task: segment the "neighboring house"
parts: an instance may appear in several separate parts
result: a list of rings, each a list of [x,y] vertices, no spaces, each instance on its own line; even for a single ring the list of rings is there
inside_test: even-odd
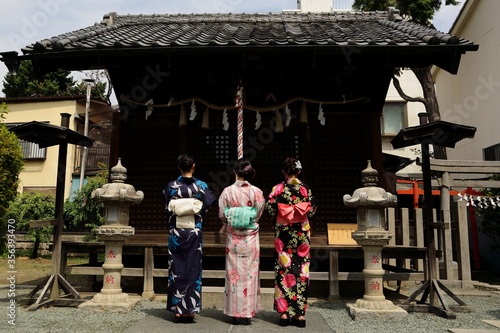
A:
[[[500,15],[500,1],[494,0],[467,0],[449,32],[472,39],[480,45],[478,51],[463,59],[458,75],[451,75],[437,68],[433,70],[442,119],[446,121],[477,127],[474,139],[467,139],[458,143],[455,149],[448,149],[448,158],[454,160],[473,160],[500,161],[500,132],[498,128],[500,121]],[[500,267],[500,258],[490,248],[491,239],[479,233],[479,246],[480,252],[489,262],[491,267]],[[482,177],[475,175],[469,178]]]
[[[495,0],[468,0],[464,5],[459,15],[452,26],[450,33],[470,38],[480,45],[479,50],[463,60],[461,67],[457,75],[450,75],[436,67],[433,72],[436,85],[441,114],[443,120],[476,127],[477,131],[474,139],[463,140],[457,144],[456,148],[448,151],[448,159],[477,160],[500,160],[500,132],[497,127],[500,122],[500,113],[498,107],[500,103],[500,18],[498,14],[500,10],[500,2]]]
[[[419,119],[418,114],[426,112],[424,105],[418,102],[408,102],[403,99],[396,90],[392,81],[391,82],[387,95],[381,119],[382,149],[384,153],[408,158],[414,160],[420,156],[418,151],[413,147],[394,149],[390,142],[399,132],[403,128],[419,125]],[[398,79],[404,92],[408,95],[414,97],[423,96],[422,87],[412,71],[408,69],[403,69]],[[421,178],[421,167],[413,163],[396,173],[398,176],[404,178]],[[418,146],[414,146],[418,149]]]
[[[61,125],[61,114],[66,113],[72,115],[69,128],[83,134],[86,103],[85,96],[58,96],[53,97],[9,98],[0,99],[6,103],[9,111],[4,122],[8,128],[34,121],[56,125]],[[53,146],[46,148],[39,148],[37,144],[21,140],[25,162],[24,168],[20,175],[19,193],[35,192],[55,194],[58,158],[58,146]],[[89,136],[95,140],[94,145],[88,152],[88,159],[86,176],[91,176],[97,172],[97,162],[108,163],[111,134],[111,108],[101,101],[91,100]],[[80,160],[81,152],[80,148],[70,144],[68,147],[67,168],[65,184],[65,198],[69,197],[78,187],[80,179]]]

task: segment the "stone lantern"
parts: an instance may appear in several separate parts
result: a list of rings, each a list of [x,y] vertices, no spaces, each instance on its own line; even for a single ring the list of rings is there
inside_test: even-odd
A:
[[[386,192],[383,188],[377,187],[378,176],[378,172],[370,166],[372,162],[368,161],[368,165],[366,169],[362,171],[362,182],[364,187],[356,189],[352,196],[346,194],[343,198],[344,204],[349,207],[353,207],[357,208],[357,216],[358,230],[352,233],[352,238],[362,247],[364,255],[364,268],[363,272],[365,281],[365,293],[362,299],[358,299],[355,304],[348,304],[350,314],[354,319],[387,317],[398,317],[402,315],[408,315],[406,311],[396,306],[390,301],[385,299],[383,292],[383,279],[384,271],[382,268],[382,249],[394,235],[386,230],[386,216],[385,211],[387,207],[395,206],[397,202],[397,197],[390,193]]]
[[[121,165],[121,159],[119,159],[117,165],[112,168],[110,177],[111,183],[106,184],[92,192],[92,199],[98,202],[102,202],[105,206],[104,225],[100,226],[97,230],[98,237],[105,242],[105,260],[102,267],[104,271],[103,278],[103,287],[100,292],[94,296],[92,300],[86,302],[80,305],[79,308],[116,312],[127,312],[131,311],[137,302],[130,299],[128,294],[122,292],[121,286],[122,256],[123,245],[126,238],[134,234],[134,228],[128,225],[129,221],[129,209],[131,204],[138,204],[143,200],[144,196],[143,191],[136,191],[134,187],[129,184],[125,184],[127,169]]]

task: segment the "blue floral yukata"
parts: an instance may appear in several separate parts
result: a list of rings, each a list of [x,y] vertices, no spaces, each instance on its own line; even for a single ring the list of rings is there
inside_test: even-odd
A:
[[[163,192],[165,199],[166,207],[168,207],[171,200],[183,198],[194,198],[200,200],[203,204],[201,211],[194,215],[194,228],[188,228],[184,229],[176,227],[176,216],[167,208],[165,210],[170,215],[169,222],[170,233],[168,243],[169,257],[168,255],[169,275],[167,294],[167,310],[171,311],[175,314],[187,315],[199,313],[201,308],[202,262],[202,234],[203,216],[206,211],[216,200],[205,182],[199,180],[194,177],[189,178],[181,176],[168,184]]]

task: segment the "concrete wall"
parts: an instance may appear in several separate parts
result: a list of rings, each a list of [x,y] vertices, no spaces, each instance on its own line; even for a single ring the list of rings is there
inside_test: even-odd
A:
[[[479,45],[479,50],[475,52],[469,52],[462,56],[458,74],[452,75],[440,69],[435,69],[433,73],[435,80],[442,119],[446,121],[477,127],[477,131],[473,140],[465,139],[458,143],[455,149],[448,149],[448,158],[464,160],[483,160],[483,148],[500,143],[500,132],[499,128],[500,120],[500,40],[500,0],[469,0],[464,6],[461,14],[452,28],[451,33],[470,40]]]
[[[453,75],[434,67],[433,74],[437,88],[437,95],[443,120],[476,127],[477,129],[474,139],[465,139],[456,144],[456,149],[448,149],[448,158],[458,160],[483,160],[483,149],[490,146],[500,143],[500,15],[500,0],[468,0],[465,5],[450,32],[455,35],[468,39],[479,45],[479,50],[462,56],[458,74]],[[491,239],[480,233],[479,237],[480,251],[481,256],[488,262],[489,268],[498,272],[500,260],[497,253],[490,249]]]
[[[9,112],[6,117],[5,123],[24,123],[32,121],[48,122],[54,125],[61,125],[61,113],[67,113],[71,115],[82,111],[83,106],[77,104],[76,100],[60,100],[62,101],[18,102],[7,103]],[[55,187],[56,183],[58,159],[58,146],[47,147],[46,158],[39,160],[25,160],[24,170],[20,173],[20,181],[19,192],[23,192],[23,188],[28,187]],[[66,179],[65,182],[65,198],[69,197],[71,186],[72,173],[74,169],[74,159],[76,146],[71,144],[68,146]],[[70,129],[76,130],[75,120],[72,116],[70,119]]]
[[[298,9],[299,9],[303,12],[330,12],[332,9],[332,0],[299,0],[298,3]]]

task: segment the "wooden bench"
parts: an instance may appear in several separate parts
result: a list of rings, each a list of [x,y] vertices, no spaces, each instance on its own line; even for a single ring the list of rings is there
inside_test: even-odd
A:
[[[340,300],[339,281],[363,281],[364,277],[362,272],[345,272],[339,271],[339,259],[363,259],[363,253],[362,248],[358,246],[342,246],[328,245],[326,234],[325,236],[312,236],[311,241],[311,266],[319,261],[328,261],[328,269],[324,271],[317,271],[311,270],[310,275],[311,281],[329,281],[329,300]],[[154,295],[154,277],[168,277],[168,268],[155,268],[154,256],[166,256],[168,252],[167,244],[168,236],[166,232],[153,233],[141,231],[137,231],[135,235],[126,240],[123,251],[123,255],[139,255],[144,257],[143,268],[123,267],[122,276],[143,277],[143,298],[149,298]],[[69,242],[65,241],[62,246],[63,256],[62,271],[66,274],[89,275],[103,275],[103,271],[97,261],[97,253],[104,253],[104,242]],[[425,259],[426,249],[422,247],[393,245],[383,248],[383,258],[403,259]],[[204,232],[203,250],[205,257],[225,257],[225,236],[215,232]],[[387,265],[383,267],[388,270],[384,276],[384,280],[391,281],[421,281],[425,280],[423,272],[402,269]],[[261,231],[260,236],[261,258],[270,258],[274,257],[274,233]],[[67,255],[71,253],[84,253],[89,254],[90,261],[89,265],[71,266],[66,265]],[[225,279],[225,270],[207,269],[208,265],[204,263],[203,279]],[[261,280],[274,280],[274,271],[261,271]]]

